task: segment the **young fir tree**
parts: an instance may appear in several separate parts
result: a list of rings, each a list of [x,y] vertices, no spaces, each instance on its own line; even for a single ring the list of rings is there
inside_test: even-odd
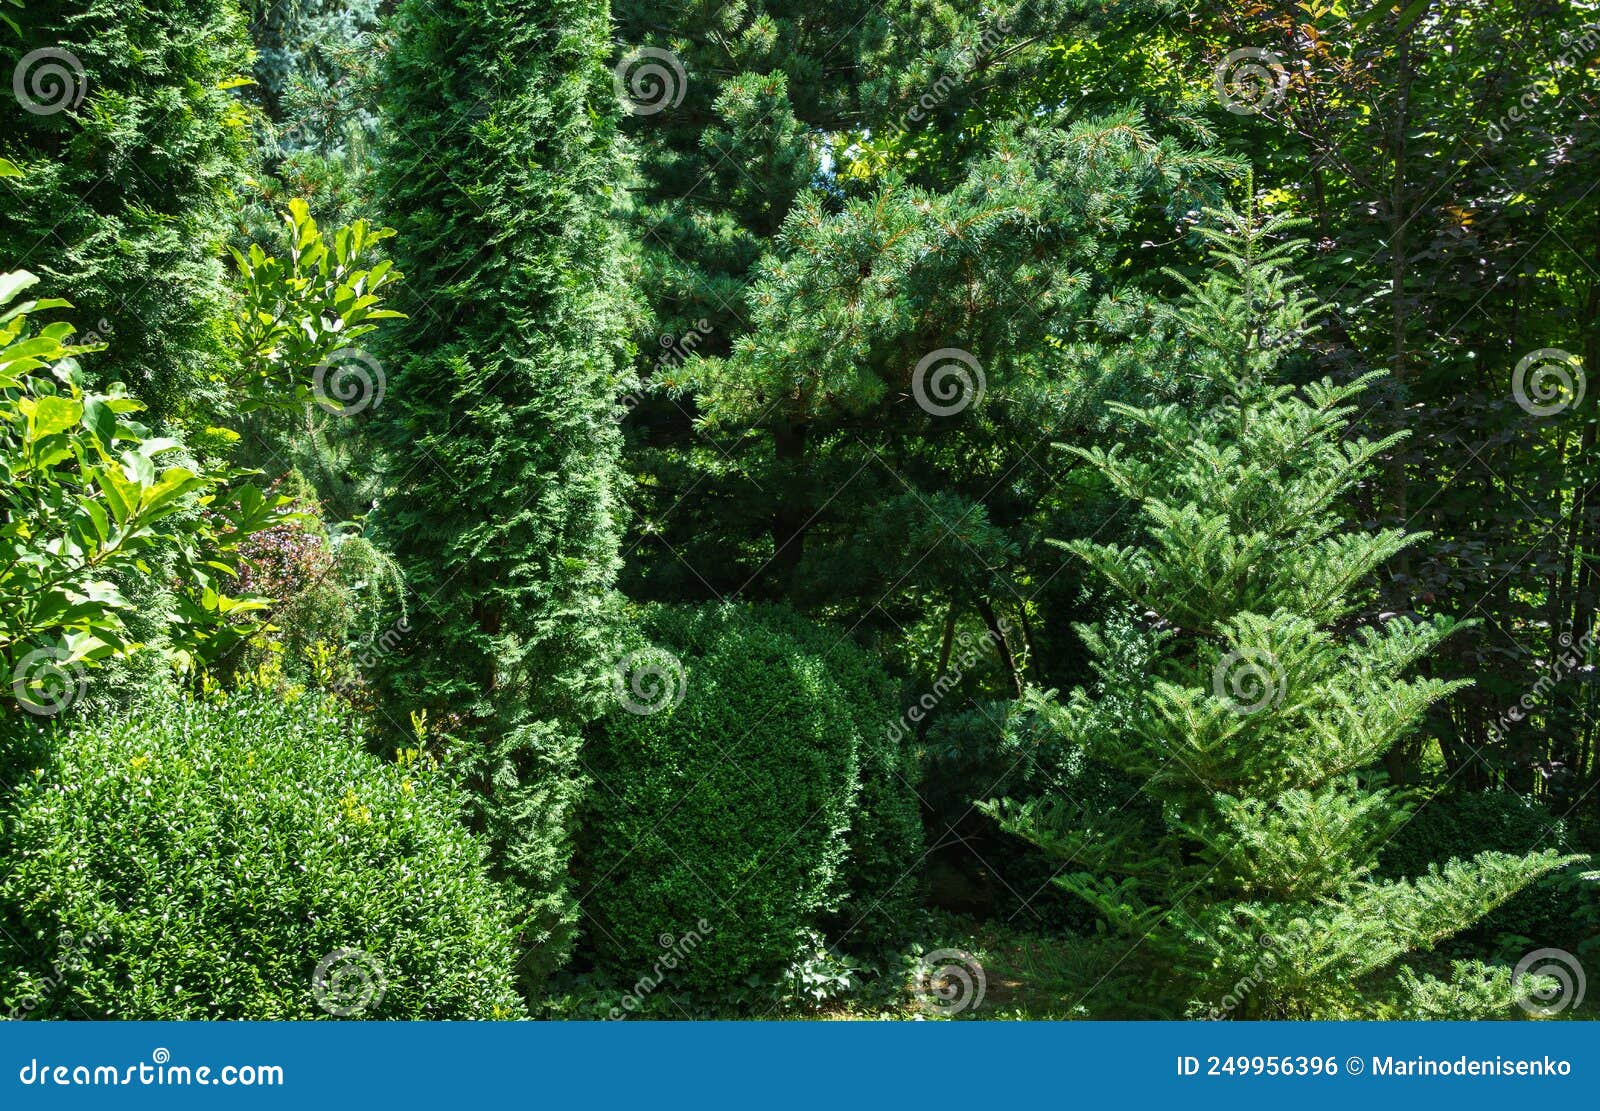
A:
[[[247,44],[236,0],[31,0],[13,16],[21,36],[0,32],[0,62],[14,80],[0,108],[0,155],[26,171],[0,215],[0,260],[6,268],[26,267],[75,305],[79,319],[107,345],[93,372],[101,382],[123,381],[148,404],[147,418],[162,424],[198,407],[196,398],[225,378],[230,358],[222,336],[226,312],[220,242],[228,198],[244,167],[248,118],[227,86],[248,68]]]
[[[413,592],[413,630],[393,662],[388,682],[397,706],[426,706],[445,732],[473,790],[473,820],[490,838],[499,870],[522,892],[531,982],[559,963],[567,951],[576,912],[566,885],[571,818],[581,786],[577,730],[601,708],[618,654],[611,614],[622,503],[616,397],[627,387],[623,271],[612,215],[620,169],[605,0],[411,0],[398,13],[384,105],[387,148],[380,184],[409,293],[407,342],[387,357],[387,399],[373,411],[391,475],[380,518]]]
[[[1375,568],[1423,536],[1392,529],[1356,533],[1343,528],[1342,500],[1398,440],[1348,438],[1348,421],[1372,375],[1342,386],[1325,379],[1297,389],[1274,376],[1289,349],[1315,331],[1313,302],[1299,291],[1292,274],[1291,220],[1213,212],[1222,229],[1200,228],[1218,263],[1201,285],[1188,281],[1174,316],[1188,346],[1177,354],[1202,383],[1195,404],[1115,408],[1142,433],[1138,448],[1070,448],[1138,507],[1144,539],[1127,548],[1081,540],[1066,546],[1125,596],[1143,620],[1083,631],[1099,663],[1099,690],[1076,689],[1064,705],[1037,701],[1071,750],[1137,777],[1164,817],[1155,840],[1139,818],[1086,812],[1062,794],[1026,806],[992,805],[1003,824],[1063,861],[1058,883],[1093,906],[1129,944],[1125,965],[1149,973],[1149,996],[1169,1011],[1242,1017],[1347,1017],[1503,1010],[1516,992],[1505,971],[1458,964],[1453,985],[1414,975],[1403,959],[1470,925],[1537,877],[1568,862],[1551,851],[1519,856],[1488,852],[1403,881],[1377,880],[1372,869],[1380,846],[1409,818],[1408,802],[1375,769],[1386,752],[1459,683],[1403,675],[1452,631],[1452,621],[1395,617],[1375,626],[1349,627]]]

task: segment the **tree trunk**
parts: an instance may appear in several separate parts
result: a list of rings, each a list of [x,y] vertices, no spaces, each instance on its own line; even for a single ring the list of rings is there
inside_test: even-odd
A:
[[[1004,630],[993,608],[986,599],[979,597],[976,601],[976,605],[994,641],[998,658],[1009,679],[1013,698],[1020,698],[1022,694],[1021,678]]]
[[[805,457],[807,444],[807,428],[804,423],[781,420],[773,428],[774,449],[776,461],[775,476],[778,487],[774,494],[775,504],[770,528],[774,551],[768,567],[781,595],[789,595],[789,585],[804,554],[805,530],[809,522],[806,493]]]

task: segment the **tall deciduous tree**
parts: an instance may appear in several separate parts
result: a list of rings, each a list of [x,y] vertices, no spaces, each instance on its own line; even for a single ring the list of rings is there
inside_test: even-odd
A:
[[[151,418],[164,423],[191,409],[230,364],[222,330],[226,315],[218,234],[227,200],[243,169],[248,119],[228,87],[247,67],[246,41],[236,0],[151,0],[135,5],[112,0],[31,0],[14,16],[21,36],[3,36],[3,60],[15,94],[0,104],[0,154],[25,170],[14,199],[0,209],[0,258],[8,268],[27,267],[75,306],[80,320],[108,345],[95,373],[103,381],[123,380],[147,402]]]
[[[1164,815],[1164,833],[1154,839],[1131,819],[1084,811],[1063,795],[995,813],[1063,861],[1060,884],[1092,905],[1130,943],[1129,963],[1151,972],[1150,991],[1172,1009],[1253,1017],[1427,1016],[1446,997],[1456,1017],[1511,1004],[1508,970],[1458,966],[1451,984],[1413,974],[1404,958],[1470,925],[1537,877],[1570,861],[1548,851],[1525,856],[1485,853],[1405,881],[1372,879],[1378,848],[1408,819],[1406,801],[1371,770],[1433,703],[1464,683],[1402,676],[1451,632],[1452,621],[1425,623],[1402,617],[1349,630],[1373,571],[1421,536],[1394,529],[1347,532],[1340,505],[1402,434],[1375,441],[1345,435],[1369,376],[1341,386],[1327,379],[1298,389],[1278,381],[1279,362],[1314,331],[1314,303],[1298,289],[1290,271],[1292,244],[1277,241],[1293,222],[1214,212],[1224,229],[1203,228],[1218,264],[1204,283],[1190,283],[1175,313],[1184,348],[1173,353],[1207,384],[1202,406],[1118,407],[1142,435],[1140,448],[1074,449],[1138,507],[1144,535],[1130,547],[1078,539],[1067,547],[1124,595],[1145,623],[1121,636],[1090,629],[1086,639],[1102,663],[1099,695],[1080,689],[1052,714],[1063,736],[1078,752],[1139,778]],[[1141,665],[1133,675],[1109,665],[1132,639]]]
[[[405,346],[388,354],[386,401],[374,410],[377,435],[387,448],[391,478],[380,516],[414,593],[414,627],[389,678],[397,699],[428,707],[444,729],[473,791],[473,818],[494,844],[498,866],[522,893],[532,978],[558,964],[567,950],[576,914],[566,883],[572,809],[581,789],[578,730],[602,705],[616,657],[611,608],[622,506],[616,397],[627,386],[623,265],[612,219],[621,167],[608,53],[608,7],[604,0],[415,0],[400,8],[384,106],[387,149],[380,189],[397,236],[396,261],[408,275],[410,328]]]

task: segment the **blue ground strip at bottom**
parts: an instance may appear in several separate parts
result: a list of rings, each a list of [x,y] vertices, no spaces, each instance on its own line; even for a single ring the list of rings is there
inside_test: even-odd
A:
[[[1269,1107],[1362,1109],[1445,1099],[1452,1110],[1533,1100],[1594,1107],[1600,1097],[1600,1024],[1556,1021],[1501,1023],[645,1023],[0,1023],[0,1107],[229,1105],[323,1107],[354,1100],[357,1106],[445,1108],[494,1098],[506,1107],[878,1108],[924,1105],[988,1107],[1015,1100],[1028,1107]]]

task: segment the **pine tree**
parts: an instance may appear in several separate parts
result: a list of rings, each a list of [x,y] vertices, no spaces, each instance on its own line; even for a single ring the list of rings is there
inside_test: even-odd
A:
[[[331,158],[350,153],[352,144],[363,149],[376,134],[377,118],[362,80],[382,53],[381,0],[250,0],[251,36],[257,47],[254,70],[262,110],[275,126],[275,149],[285,154],[309,150]]]
[[[1325,379],[1298,388],[1280,381],[1280,363],[1316,330],[1316,308],[1294,283],[1292,220],[1212,211],[1222,226],[1197,228],[1212,247],[1215,267],[1202,283],[1180,277],[1185,293],[1172,314],[1187,347],[1172,353],[1202,383],[1192,404],[1116,408],[1141,434],[1137,447],[1070,448],[1137,506],[1143,538],[1131,547],[1076,540],[1066,547],[1131,602],[1134,620],[1082,631],[1100,665],[1098,690],[1075,690],[1065,704],[1036,700],[1069,750],[1137,777],[1165,818],[1159,839],[1124,814],[1087,813],[1063,794],[1024,806],[992,805],[1001,822],[1063,861],[1057,883],[1088,902],[1127,943],[1126,965],[1149,973],[1147,991],[1171,1012],[1254,1017],[1416,1016],[1452,993],[1456,1017],[1508,1005],[1516,991],[1503,970],[1458,966],[1453,984],[1418,976],[1404,958],[1468,926],[1537,877],[1568,862],[1551,851],[1524,856],[1485,853],[1400,882],[1373,878],[1377,849],[1408,819],[1409,803],[1375,767],[1432,705],[1462,684],[1404,675],[1457,626],[1449,620],[1406,617],[1352,628],[1373,571],[1422,536],[1397,529],[1346,530],[1340,504],[1400,438],[1348,438],[1348,422],[1372,375],[1341,385]]]
[[[265,242],[277,229],[277,214],[289,199],[305,200],[322,223],[340,224],[371,216],[375,209],[372,177],[379,138],[378,87],[390,41],[385,15],[393,5],[386,0],[249,0],[250,30],[256,49],[253,86],[247,92],[261,109],[257,123],[261,132],[262,168],[253,181],[261,199],[239,214],[237,237],[250,242]]]
[[[652,336],[641,341],[638,374],[648,387],[678,385],[678,370],[690,355],[723,355],[753,325],[745,295],[764,251],[800,198],[828,189],[822,180],[827,137],[859,128],[884,98],[885,74],[868,68],[867,59],[889,32],[876,0],[820,4],[770,0],[711,6],[694,0],[616,0],[620,52],[615,73],[628,115],[623,128],[639,152],[634,219],[642,290],[649,302]],[[794,466],[804,451],[804,431],[779,426],[772,437],[697,431],[695,398],[646,392],[631,417],[632,468],[648,477],[639,485],[641,541],[632,551],[647,584],[630,583],[630,593],[683,600],[737,592],[769,558],[780,569],[793,569],[806,508],[786,492],[814,481]]]
[[[6,268],[26,267],[75,305],[78,316],[107,346],[94,372],[101,382],[123,381],[149,404],[148,417],[161,424],[196,408],[206,388],[224,379],[229,360],[221,326],[226,318],[220,236],[226,202],[244,167],[248,129],[245,114],[227,85],[247,69],[247,45],[236,0],[30,0],[15,17],[22,37],[2,36],[4,69],[15,81],[1,108],[0,154],[25,170],[14,199],[0,209],[0,259]]]
[[[611,610],[622,502],[616,398],[626,386],[622,268],[611,220],[620,169],[608,51],[608,9],[603,0],[413,0],[400,8],[386,82],[383,194],[408,295],[395,301],[410,317],[405,346],[388,354],[386,400],[372,411],[391,475],[380,519],[414,594],[412,627],[387,681],[397,706],[425,706],[442,726],[474,794],[472,818],[491,840],[498,869],[521,891],[530,955],[523,968],[535,982],[566,954],[576,913],[566,883],[573,809],[581,788],[577,731],[601,706],[617,654]]]

